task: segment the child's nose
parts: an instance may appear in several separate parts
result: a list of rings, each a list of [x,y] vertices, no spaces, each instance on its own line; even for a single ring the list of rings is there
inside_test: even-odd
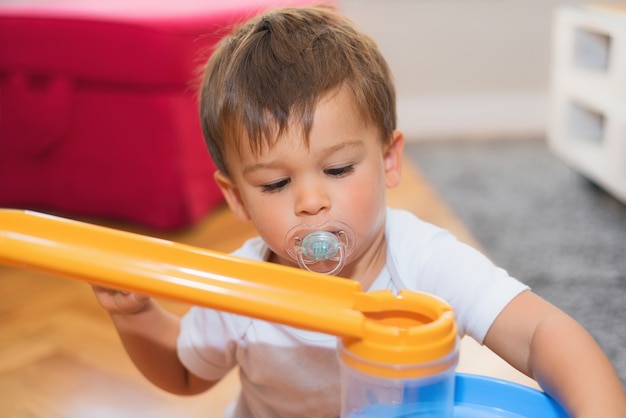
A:
[[[326,189],[321,182],[310,181],[300,185],[298,189],[295,206],[296,215],[315,215],[324,210],[329,209],[331,204],[329,196]]]

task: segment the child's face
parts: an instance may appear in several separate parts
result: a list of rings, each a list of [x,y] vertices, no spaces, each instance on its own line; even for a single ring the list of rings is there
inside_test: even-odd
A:
[[[384,241],[385,195],[386,187],[393,187],[399,182],[403,139],[399,132],[395,132],[390,144],[382,145],[377,128],[369,124],[365,124],[352,104],[352,98],[343,90],[323,98],[317,106],[310,136],[310,147],[306,146],[299,129],[290,129],[276,141],[275,145],[256,156],[246,145],[239,151],[227,150],[226,162],[231,174],[230,179],[218,173],[216,178],[235,214],[242,220],[252,220],[259,233],[275,254],[273,261],[288,265],[296,265],[286,251],[284,242],[287,234],[293,227],[302,224],[317,225],[329,220],[343,221],[356,232],[356,248],[347,265],[371,258],[380,258],[380,254],[370,254],[376,248],[384,250]]]

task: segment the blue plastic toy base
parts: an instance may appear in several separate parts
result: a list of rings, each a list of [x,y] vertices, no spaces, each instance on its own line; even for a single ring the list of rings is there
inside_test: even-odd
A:
[[[467,374],[457,374],[455,382],[455,395],[454,418],[570,418],[558,403],[553,400],[543,392],[526,386],[494,378]],[[395,418],[428,417],[428,412],[421,410],[418,414],[410,404],[394,405],[387,405],[380,404],[367,406],[361,413],[348,415],[352,418],[371,418],[376,417]]]
[[[526,386],[494,378],[467,374],[457,374],[455,384],[455,403],[454,418],[520,418],[524,417],[533,418],[569,418],[569,416],[559,404],[543,392]]]

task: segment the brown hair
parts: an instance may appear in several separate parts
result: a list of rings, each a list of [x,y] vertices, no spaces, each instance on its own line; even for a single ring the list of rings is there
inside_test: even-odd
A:
[[[249,21],[220,42],[207,63],[200,92],[200,113],[202,128],[209,150],[218,169],[228,176],[224,158],[227,141],[236,141],[243,137],[247,138],[252,151],[259,152],[293,124],[300,126],[308,142],[316,104],[323,95],[341,87],[348,88],[353,95],[357,109],[365,121],[378,127],[382,141],[388,141],[396,125],[395,92],[389,68],[374,42],[370,38],[356,30],[350,21],[329,7],[310,7],[273,9]],[[235,149],[242,144],[234,143]]]

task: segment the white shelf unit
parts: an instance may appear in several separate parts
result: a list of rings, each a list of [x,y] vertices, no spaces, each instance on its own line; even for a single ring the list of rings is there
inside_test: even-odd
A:
[[[555,11],[553,31],[551,89],[551,111],[548,141],[554,153],[583,175],[602,187],[626,204],[626,7],[588,5],[579,7],[563,6]]]

